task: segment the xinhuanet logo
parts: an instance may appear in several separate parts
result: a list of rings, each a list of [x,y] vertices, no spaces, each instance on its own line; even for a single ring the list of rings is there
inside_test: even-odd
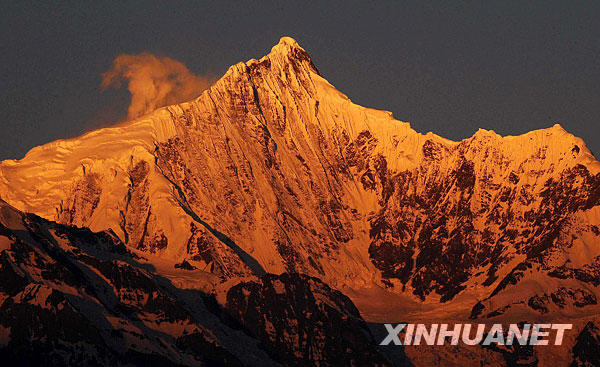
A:
[[[565,331],[572,329],[572,324],[510,324],[507,328],[500,324],[494,324],[489,327],[485,324],[455,324],[451,327],[447,324],[432,324],[428,326],[424,324],[384,324],[388,334],[379,345],[419,345],[423,343],[429,345],[445,345],[448,341],[450,345],[457,345],[461,343],[468,345],[489,345],[493,344],[504,345],[512,345],[517,343],[521,345],[549,345],[552,341],[554,345],[562,345]]]

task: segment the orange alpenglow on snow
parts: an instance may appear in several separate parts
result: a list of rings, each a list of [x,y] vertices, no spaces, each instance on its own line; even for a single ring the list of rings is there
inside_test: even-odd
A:
[[[216,278],[215,283],[258,274],[291,271],[313,275],[351,296],[367,320],[388,322],[423,317],[483,318],[516,315],[539,315],[554,311],[573,316],[597,309],[600,260],[600,165],[581,140],[557,125],[518,136],[503,136],[481,129],[470,138],[455,142],[429,132],[423,135],[387,113],[355,104],[320,75],[307,52],[294,40],[285,36],[266,56],[232,65],[221,79],[187,102],[166,106],[122,124],[33,148],[23,159],[0,162],[0,196],[14,207],[65,224],[88,227],[95,231],[111,229],[120,239],[182,285]],[[130,115],[136,116],[186,94],[170,95],[170,89],[145,87],[155,76],[125,60],[104,76],[106,85],[125,76],[133,95]],[[175,64],[183,80],[192,80],[189,97],[202,88],[206,80],[193,78],[182,64]],[[183,265],[198,277],[180,277],[173,264]],[[162,81],[168,71],[157,74]]]

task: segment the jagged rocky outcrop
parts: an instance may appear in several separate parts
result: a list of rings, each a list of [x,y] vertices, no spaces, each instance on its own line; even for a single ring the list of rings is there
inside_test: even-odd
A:
[[[539,315],[549,312],[588,313],[597,311],[600,249],[600,165],[582,142],[558,125],[517,136],[502,137],[492,131],[480,130],[472,137],[456,143],[431,133],[421,134],[388,113],[355,105],[322,77],[306,51],[286,36],[265,57],[232,66],[220,80],[193,101],[163,108],[126,124],[91,132],[79,138],[54,142],[31,150],[23,160],[0,162],[0,195],[15,207],[67,224],[111,231],[128,246],[176,263],[179,269],[209,272],[223,283],[235,278],[272,273],[294,272],[316,276],[335,288],[359,291],[374,286],[385,287],[389,292],[408,295],[418,302],[464,302],[464,317],[491,318],[518,311]]]
[[[573,361],[571,365],[572,367],[595,366],[600,366],[600,355],[598,352],[600,349],[600,330],[594,322],[588,322],[577,338],[572,351],[573,355]]]
[[[31,214],[23,214],[0,200],[0,275],[2,279],[0,293],[1,305],[0,328],[2,329],[0,354],[6,363],[24,365],[135,365],[148,364],[153,365],[242,364],[237,357],[225,349],[213,332],[203,325],[207,320],[199,321],[193,313],[206,309],[200,302],[198,310],[190,311],[168,286],[156,276],[111,232],[94,233],[89,230],[56,224]],[[193,343],[183,343],[193,337]],[[194,353],[195,349],[203,352]]]
[[[357,354],[351,355],[345,351],[347,358],[362,358],[362,351],[370,352],[374,362],[363,360],[363,364],[375,365],[382,360],[377,351],[367,345],[351,344],[351,340],[366,341],[364,322],[352,302],[340,293],[332,290],[317,280],[295,276],[269,276],[272,282],[280,281],[302,290],[302,298],[289,297],[284,300],[291,311],[308,312],[322,323],[311,325],[301,344],[266,343],[262,335],[245,332],[243,326],[252,331],[248,316],[278,322],[278,332],[288,335],[299,335],[291,317],[277,304],[263,304],[260,309],[241,313],[239,308],[222,309],[212,297],[200,291],[176,288],[168,281],[155,273],[152,266],[130,250],[111,232],[94,233],[88,229],[56,224],[32,214],[23,214],[0,200],[0,344],[0,359],[11,365],[49,365],[54,366],[89,365],[153,365],[170,366],[197,365],[250,366],[281,365],[274,357],[284,348],[287,352],[285,362],[292,364],[303,364],[308,344],[310,355],[323,358],[323,365],[334,358],[330,342],[324,344],[322,337],[335,338],[334,328],[349,318],[344,330],[351,336],[340,341]],[[234,300],[245,284],[230,289],[226,299]],[[256,288],[256,295],[269,293],[273,290],[266,285]],[[338,313],[318,303],[316,299],[324,304],[342,305]]]
[[[332,289],[318,279],[298,274],[283,274],[279,276],[270,274],[262,277],[257,281],[245,282],[232,287],[227,294],[226,307],[243,326],[271,350],[273,357],[287,365],[319,366],[354,365],[377,365],[384,366],[390,364],[379,353],[377,349],[378,341],[374,340],[354,304],[345,295]]]

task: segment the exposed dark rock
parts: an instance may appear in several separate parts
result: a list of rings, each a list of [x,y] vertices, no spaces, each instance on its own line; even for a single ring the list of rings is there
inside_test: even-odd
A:
[[[573,355],[573,361],[571,364],[572,367],[600,366],[600,355],[598,352],[600,349],[600,330],[594,323],[590,321],[586,325],[577,338],[572,351]]]
[[[327,366],[340,365],[387,365],[388,363],[377,351],[375,342],[354,304],[340,292],[333,290],[316,278],[295,274],[286,274],[278,275],[265,275],[257,282],[247,282],[239,284],[230,289],[227,295],[227,308],[251,334],[259,339],[273,356],[287,365],[323,365]]]

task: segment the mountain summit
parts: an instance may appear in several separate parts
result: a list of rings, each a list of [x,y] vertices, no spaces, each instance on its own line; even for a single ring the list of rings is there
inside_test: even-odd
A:
[[[95,231],[110,230],[131,249],[160,265],[167,274],[193,272],[215,278],[212,288],[233,279],[286,272],[314,275],[336,288],[350,291],[364,314],[377,320],[376,305],[363,295],[378,288],[413,305],[455,302],[462,317],[492,317],[513,311],[540,314],[552,309],[575,313],[597,310],[600,260],[600,163],[593,158],[583,141],[558,126],[517,136],[502,137],[492,131],[480,130],[472,137],[456,143],[431,133],[421,134],[388,113],[355,105],[321,76],[304,49],[294,40],[284,36],[267,56],[231,66],[224,76],[195,100],[162,108],[139,119],[32,149],[22,160],[0,162],[0,197],[15,207],[64,224],[90,228]],[[388,311],[401,306],[389,302]]]

